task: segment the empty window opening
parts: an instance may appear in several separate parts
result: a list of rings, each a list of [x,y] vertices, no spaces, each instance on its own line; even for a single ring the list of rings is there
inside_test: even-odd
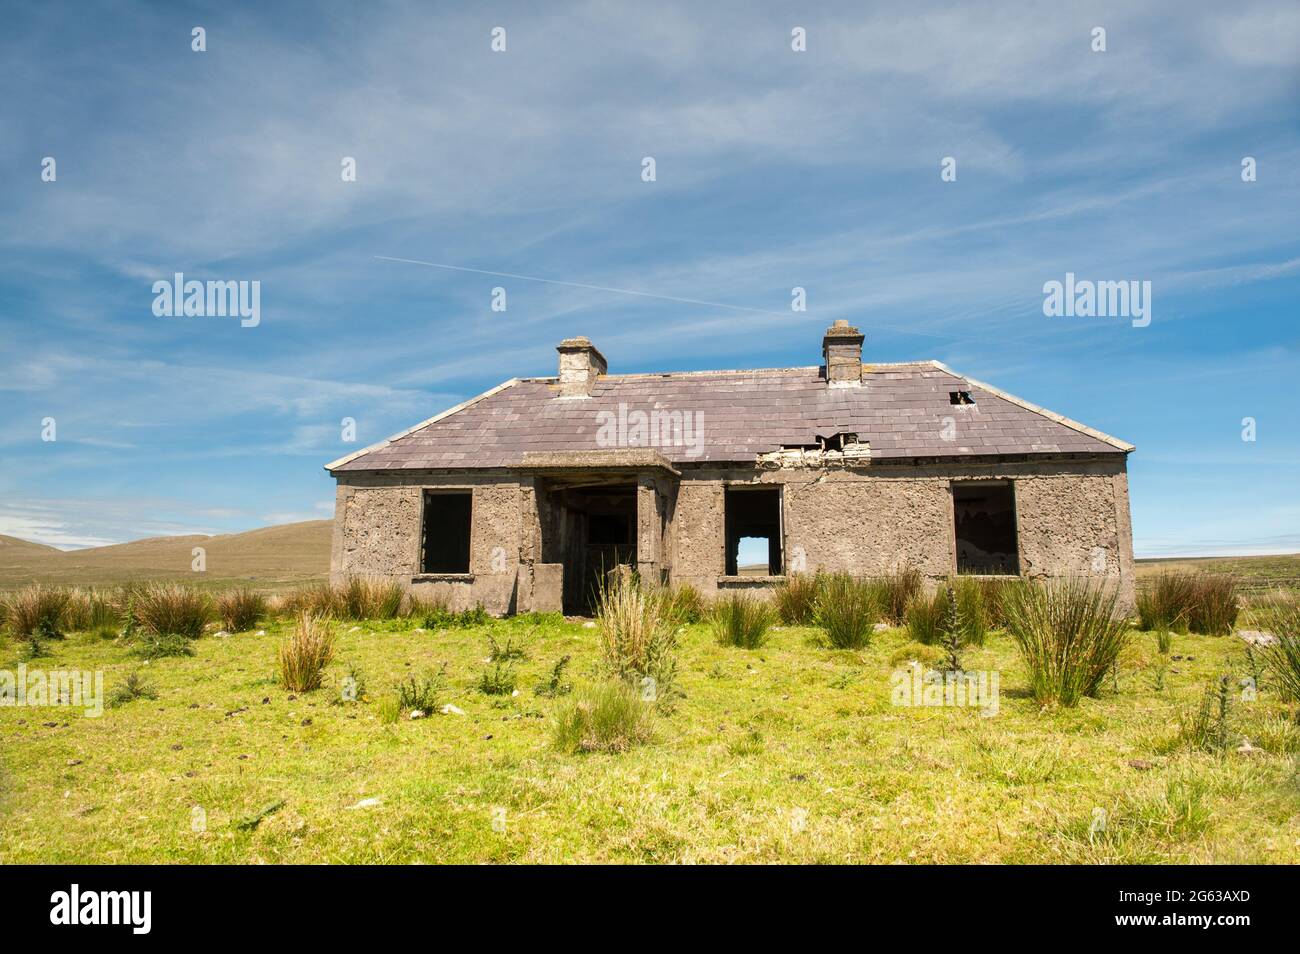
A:
[[[952,487],[956,536],[957,570],[959,574],[1019,574],[1014,488],[1011,482],[973,482],[953,483]]]
[[[472,515],[472,495],[469,491],[457,493],[426,491],[424,495],[424,508],[422,530],[422,573],[468,573],[470,569],[470,546]]]
[[[726,488],[725,495],[726,574],[732,576],[742,575],[757,576],[780,575],[783,571],[781,508],[781,493],[779,488]]]
[[[975,402],[969,391],[952,391],[950,394],[950,405],[973,405]]]

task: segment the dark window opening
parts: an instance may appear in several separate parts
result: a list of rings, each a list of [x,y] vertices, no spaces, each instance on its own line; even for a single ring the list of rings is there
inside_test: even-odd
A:
[[[781,493],[779,488],[750,489],[746,488],[726,488],[725,495],[726,574],[732,576],[742,575],[755,576],[780,575],[783,571],[781,520]]]
[[[952,391],[950,394],[950,405],[973,405],[975,402],[969,391]]]
[[[1009,482],[974,482],[956,483],[952,487],[956,536],[957,573],[962,574],[996,574],[1019,575],[1014,486]]]
[[[422,532],[422,560],[421,571],[425,573],[468,573],[470,569],[470,549],[472,506],[472,493],[452,493],[426,491],[424,495],[424,510]]]

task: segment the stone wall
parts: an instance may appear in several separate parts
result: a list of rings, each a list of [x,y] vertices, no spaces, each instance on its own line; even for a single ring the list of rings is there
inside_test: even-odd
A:
[[[1133,559],[1125,460],[943,465],[872,464],[861,468],[832,470],[695,467],[684,469],[679,482],[642,476],[638,489],[638,556],[648,568],[670,571],[673,581],[691,583],[708,596],[732,583],[725,579],[724,487],[732,482],[783,486],[784,553],[787,569],[842,571],[863,575],[881,574],[900,561],[910,562],[935,582],[955,572],[955,537],[950,481],[966,478],[1008,479],[1014,482],[1021,573],[1032,578],[1085,573],[1119,584],[1123,601],[1132,603]],[[470,475],[425,473],[399,476],[341,475],[338,486],[331,568],[335,580],[359,573],[398,577],[419,592],[446,594],[455,610],[481,603],[492,613],[558,608],[558,571],[542,542],[551,521],[543,480],[507,473]],[[473,492],[470,574],[426,575],[418,573],[423,488],[466,489]]]
[[[675,581],[690,583],[708,595],[716,591],[724,571],[724,487],[731,483],[782,485],[786,568],[872,575],[885,572],[898,562],[909,562],[934,582],[956,572],[956,543],[950,486],[953,479],[1008,479],[1014,482],[1021,574],[1034,578],[1078,574],[1102,577],[1119,585],[1123,602],[1132,603],[1133,559],[1125,462],[1111,461],[902,466],[877,464],[855,470],[793,470],[701,469],[683,474],[677,499],[672,558]],[[723,578],[723,586],[739,585]]]

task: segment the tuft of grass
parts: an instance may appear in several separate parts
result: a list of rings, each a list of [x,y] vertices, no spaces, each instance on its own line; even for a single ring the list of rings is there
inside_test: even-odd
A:
[[[338,618],[341,614],[337,590],[327,583],[317,583],[290,590],[277,596],[269,606],[272,613],[293,618],[309,612],[312,616]]]
[[[919,569],[908,564],[900,564],[888,573],[878,579],[881,599],[881,608],[885,621],[892,626],[901,626],[906,622],[908,606],[921,595],[923,578]]]
[[[193,639],[201,636],[212,614],[211,600],[207,594],[198,590],[177,584],[152,583],[143,587],[133,594],[130,605],[132,628],[153,635],[178,635]]]
[[[107,700],[107,705],[113,709],[138,699],[156,699],[158,695],[156,690],[138,670],[128,673],[124,683],[114,688]]]
[[[874,625],[880,614],[879,598],[875,589],[869,582],[857,579],[845,574],[833,574],[825,577],[817,598],[815,616],[817,625],[823,629],[831,645],[840,649],[856,649],[866,647],[870,642]]]
[[[407,590],[406,601],[403,608],[402,615],[411,618],[422,619],[438,611],[444,611],[448,608],[449,596],[445,593],[427,596],[418,594],[412,590]]]
[[[571,660],[571,656],[567,654],[560,658],[546,675],[534,687],[535,694],[542,697],[553,698],[568,694],[572,689],[572,685],[565,680],[565,672]]]
[[[504,659],[498,659],[481,673],[478,684],[479,691],[486,695],[511,695],[516,691],[517,680],[514,663]]]
[[[954,610],[949,604],[949,591],[954,597],[957,623],[955,635],[958,645],[984,645],[989,629],[988,582],[969,576],[959,576],[949,580],[946,587],[938,587],[932,595],[919,594],[906,609],[906,622],[911,640],[928,645],[940,645],[955,634],[949,631],[951,624],[949,616]]]
[[[295,692],[309,692],[321,687],[324,670],[334,657],[334,635],[328,621],[304,612],[299,618],[293,632],[280,646],[278,656],[280,682],[287,690]]]
[[[458,612],[451,612],[444,608],[436,608],[425,618],[423,626],[427,629],[454,628],[468,628],[485,625],[492,621],[491,615],[487,613],[482,605],[478,604],[471,610],[466,610]]]
[[[1300,702],[1300,599],[1293,595],[1273,597],[1262,605],[1257,612],[1265,629],[1277,637],[1277,642],[1260,648],[1253,652],[1258,652],[1281,696],[1286,700],[1293,703]]]
[[[1189,619],[1189,626],[1195,632],[1207,635],[1228,635],[1232,633],[1240,611],[1239,585],[1235,577],[1225,574],[1203,574],[1197,579],[1196,596]]]
[[[71,591],[62,587],[54,587],[37,584],[25,587],[5,599],[5,617],[10,631],[20,639],[29,637],[45,624],[47,634],[57,634],[56,638],[61,638],[66,624],[65,618],[71,599]]]
[[[820,572],[815,574],[797,573],[791,575],[774,590],[774,603],[777,615],[784,624],[802,626],[814,623],[817,597],[823,581],[823,576]]]
[[[1167,631],[1185,634],[1189,631],[1189,618],[1196,591],[1194,576],[1184,573],[1163,573],[1139,586],[1136,596],[1136,608],[1138,615],[1138,627],[1143,631]]]
[[[962,645],[984,646],[989,628],[989,614],[986,602],[986,587],[982,582],[972,577],[966,576],[950,580],[950,586],[954,593],[961,625],[958,635]]]
[[[1004,603],[1015,589],[1027,584],[1021,579],[1008,579],[984,578],[977,576],[962,577],[974,582],[981,591],[985,617],[988,627],[1005,630],[1006,618],[1003,609]]]
[[[220,592],[214,599],[216,614],[224,629],[231,633],[242,632],[254,629],[257,623],[267,612],[266,598],[261,594],[246,588],[238,588]]]
[[[704,619],[708,611],[705,601],[697,589],[689,584],[678,584],[669,589],[665,601],[665,612],[671,622],[680,625],[699,623]]]
[[[709,622],[716,641],[721,645],[753,649],[761,647],[767,639],[768,631],[774,620],[773,610],[766,601],[749,593],[733,592],[716,600],[709,616]]]
[[[1085,578],[1055,580],[1042,584],[1027,585],[1012,590],[1005,604],[1008,631],[1017,644],[1029,670],[1032,696],[1041,704],[1055,703],[1067,707],[1075,707],[1082,696],[1096,695],[1106,674],[1111,671],[1128,641],[1126,622],[1116,614],[1117,592]]]
[[[24,647],[20,655],[23,662],[51,655],[48,645],[49,639],[64,638],[52,630],[52,626],[47,620],[42,620],[34,630],[28,634]]]
[[[440,705],[447,688],[446,667],[445,662],[438,670],[426,669],[418,678],[413,674],[396,686],[397,711],[399,715],[417,710],[430,714]]]
[[[512,637],[507,637],[504,646],[498,643],[490,633],[487,638],[488,642],[488,661],[493,663],[500,662],[516,662],[525,660],[528,656],[522,647],[514,645]]]
[[[136,638],[133,654],[143,660],[151,660],[168,657],[192,656],[195,654],[189,638],[182,635],[145,633]]]
[[[653,709],[641,700],[633,689],[623,681],[609,680],[589,690],[562,710],[554,727],[553,744],[557,750],[570,754],[598,752],[614,753],[623,752],[650,740],[653,729]]]
[[[617,576],[612,583],[602,582],[598,597],[596,619],[600,640],[603,667],[607,673],[631,684],[638,683],[648,678],[654,681],[658,697],[666,698],[672,690],[677,674],[677,629],[668,614],[663,591],[644,587],[633,577]]]
[[[930,646],[939,645],[943,632],[943,624],[947,606],[946,591],[938,590],[932,595],[918,594],[906,608],[906,622],[909,635],[912,641]]]
[[[352,620],[381,619],[393,619],[400,615],[405,595],[405,589],[401,582],[390,578],[375,576],[350,577],[340,588],[339,602],[343,617]]]
[[[1227,674],[1222,674],[1207,686],[1196,709],[1179,715],[1178,742],[1194,750],[1210,753],[1222,753],[1227,749],[1231,741],[1230,715],[1232,702],[1231,691],[1231,677]]]
[[[1166,631],[1182,634],[1193,632],[1208,635],[1227,635],[1231,633],[1240,609],[1239,584],[1233,575],[1217,573],[1163,573],[1139,587],[1136,597],[1139,628],[1144,631]]]
[[[93,588],[75,588],[69,592],[69,597],[63,615],[63,623],[69,631],[94,631],[110,626],[120,625],[121,611],[116,594],[113,591]]]

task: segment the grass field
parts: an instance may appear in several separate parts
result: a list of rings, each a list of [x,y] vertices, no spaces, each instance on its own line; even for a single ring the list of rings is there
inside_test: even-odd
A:
[[[1232,574],[1240,580],[1244,593],[1261,593],[1277,589],[1300,590],[1300,554],[1263,556],[1178,558],[1141,560],[1135,562],[1138,581],[1164,573],[1188,573],[1203,572]]]
[[[1116,685],[1073,710],[1040,710],[1026,695],[1026,674],[1010,639],[995,633],[984,648],[966,650],[965,667],[1001,671],[1001,710],[990,718],[973,709],[892,706],[889,675],[915,653],[902,630],[883,631],[863,652],[824,649],[814,629],[778,628],[762,650],[723,648],[698,624],[682,634],[679,697],[656,715],[653,742],[621,754],[562,755],[551,747],[551,720],[569,698],[542,698],[532,687],[559,656],[570,653],[576,692],[597,674],[596,630],[576,621],[520,619],[422,633],[411,620],[339,625],[339,652],[319,691],[294,697],[274,681],[276,650],[287,624],[271,623],[264,635],[205,636],[194,643],[197,655],[139,664],[122,645],[80,634],[56,643],[43,668],[103,669],[109,692],[138,667],[159,693],[90,718],[66,709],[0,707],[0,862],[1237,862],[1300,863],[1300,740],[1290,711],[1266,687],[1254,702],[1233,700],[1230,750],[1210,755],[1177,745],[1179,717],[1194,708],[1208,682],[1224,668],[1246,675],[1243,643],[1233,637],[1175,637],[1172,662],[1159,690],[1154,639],[1135,633]],[[465,712],[385,723],[382,702],[401,679],[446,662],[449,688],[442,698]],[[516,696],[486,696],[477,687],[490,633],[525,647]],[[362,671],[371,701],[342,702],[340,688],[352,666]],[[18,644],[0,644],[0,668],[16,668]],[[1235,751],[1244,736],[1256,751]]]

